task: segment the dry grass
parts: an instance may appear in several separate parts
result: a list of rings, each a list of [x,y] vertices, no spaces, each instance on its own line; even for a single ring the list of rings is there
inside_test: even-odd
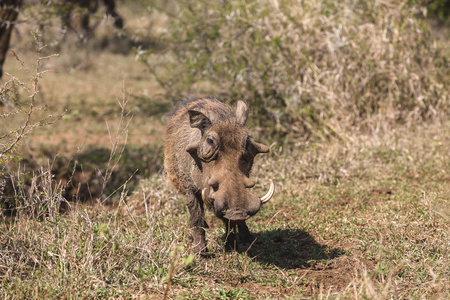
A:
[[[3,249],[1,255],[3,297],[61,297],[70,296],[83,298],[100,297],[140,297],[161,298],[164,293],[167,275],[172,261],[176,264],[169,296],[174,298],[203,299],[231,298],[235,299],[319,297],[336,298],[445,298],[449,296],[450,256],[449,218],[448,201],[450,195],[448,174],[450,138],[444,132],[450,128],[449,123],[418,128],[415,132],[399,130],[377,136],[354,136],[352,141],[301,145],[293,153],[275,149],[269,157],[260,159],[253,177],[258,179],[259,185],[271,177],[277,182],[276,198],[249,222],[257,239],[251,248],[224,254],[219,238],[222,234],[221,224],[210,214],[209,247],[216,256],[210,259],[196,259],[186,268],[181,257],[187,257],[190,252],[188,218],[183,200],[169,188],[163,177],[156,175],[142,182],[132,195],[120,197],[115,208],[74,204],[68,213],[61,215],[56,212],[60,199],[55,189],[46,190],[46,214],[40,218],[20,213],[13,219],[4,219],[1,223],[1,238]],[[178,257],[170,257],[175,244],[186,248]]]
[[[422,18],[422,8],[417,2],[351,1],[248,1],[244,3],[237,1],[221,2],[205,0],[194,3],[179,0],[181,9],[169,31],[167,41],[173,54],[172,63],[165,62],[153,70],[169,94],[202,93],[211,93],[227,99],[244,99],[250,103],[255,113],[253,119],[258,125],[274,128],[273,133],[297,137],[307,134],[323,136],[336,135],[354,130],[368,130],[397,123],[412,125],[423,120],[440,118],[449,113],[448,96],[448,58],[444,45],[434,42],[428,25]],[[173,74],[187,74],[181,79]]]
[[[35,112],[31,121],[68,110],[66,116],[52,126],[36,128],[8,158],[9,164],[8,174],[16,178],[15,186],[1,185],[0,192],[12,191],[16,207],[14,217],[3,212],[0,222],[0,297],[5,299],[104,298],[194,299],[295,299],[304,298],[351,299],[422,298],[445,299],[450,297],[449,175],[450,163],[450,123],[443,118],[417,117],[424,111],[404,111],[404,122],[393,122],[395,111],[382,110],[366,119],[359,114],[348,115],[332,106],[328,126],[316,131],[316,138],[290,138],[272,144],[271,153],[258,158],[252,176],[256,183],[256,193],[263,193],[263,186],[271,177],[276,183],[276,197],[249,221],[249,227],[257,239],[250,248],[228,253],[223,252],[221,222],[209,214],[207,237],[213,258],[190,260],[188,214],[183,198],[168,186],[162,172],[162,133],[171,102],[147,69],[165,62],[171,55],[153,50],[148,65],[141,64],[132,51],[142,56],[142,48],[119,53],[115,47],[102,51],[95,42],[81,49],[49,44],[46,55],[60,53],[40,67],[48,71],[39,81],[35,103],[37,107],[47,105],[47,110]],[[144,40],[168,24],[169,16],[124,0],[117,9],[124,14],[128,35]],[[34,70],[36,51],[29,49],[32,25],[19,27],[13,45],[19,58],[28,69]],[[330,71],[304,81],[305,88],[330,101],[352,99],[331,94],[336,91],[317,84],[317,80],[330,80],[346,65],[341,61],[339,65],[331,64]],[[23,82],[32,82],[33,78],[10,56],[4,69]],[[24,118],[16,113],[0,124],[2,133],[23,124]],[[96,32],[102,41],[114,41],[115,37],[100,21]],[[336,36],[314,35],[318,27],[311,27],[309,32],[318,42],[335,41]],[[19,85],[13,91],[21,104],[29,100]],[[428,80],[436,86],[447,84],[435,77],[426,79],[420,74],[419,81]],[[65,198],[89,198],[90,202],[67,202]],[[326,64],[340,61],[327,57],[325,49],[322,54]],[[397,83],[418,71],[405,65],[407,75]],[[206,87],[220,91],[221,86],[203,82]],[[307,70],[313,72],[319,61],[311,61]],[[377,26],[366,29],[379,38]],[[417,93],[431,93],[424,84]],[[1,106],[2,113],[11,112],[11,106]],[[377,3],[384,12],[387,4]],[[109,195],[108,205],[100,203]],[[267,128],[252,128],[263,133]],[[402,52],[403,57],[417,54]],[[398,70],[392,70],[387,76],[395,75]],[[315,12],[321,7],[313,6],[311,11]],[[381,25],[388,26],[389,17]],[[333,129],[337,134],[324,132]],[[136,169],[140,170],[128,181]]]

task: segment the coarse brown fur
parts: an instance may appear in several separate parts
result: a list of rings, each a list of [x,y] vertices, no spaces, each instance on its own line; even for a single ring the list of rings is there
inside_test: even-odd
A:
[[[198,253],[206,253],[206,245],[204,228],[208,227],[204,217],[205,204],[202,198],[202,190],[207,196],[207,200],[217,217],[223,220],[227,230],[226,238],[227,248],[233,247],[236,237],[234,232],[237,226],[239,233],[238,238],[250,242],[251,236],[247,226],[244,221],[258,212],[261,206],[261,199],[246,190],[255,184],[249,179],[254,157],[259,153],[268,152],[268,147],[255,142],[245,126],[247,118],[247,107],[243,102],[239,102],[236,112],[227,105],[217,100],[209,98],[195,98],[183,102],[173,113],[171,120],[166,129],[165,142],[165,167],[168,179],[177,190],[186,196],[187,205],[190,213],[190,222],[193,229],[194,250]]]

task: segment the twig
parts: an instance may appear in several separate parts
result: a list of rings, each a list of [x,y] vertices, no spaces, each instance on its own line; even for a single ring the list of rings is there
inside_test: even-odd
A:
[[[168,273],[167,283],[166,287],[164,291],[163,300],[166,300],[168,296],[168,293],[172,283],[173,274],[175,269],[175,262],[177,257],[178,249],[177,245],[178,244],[174,243],[173,249],[173,254],[172,259],[170,263],[169,274]]]

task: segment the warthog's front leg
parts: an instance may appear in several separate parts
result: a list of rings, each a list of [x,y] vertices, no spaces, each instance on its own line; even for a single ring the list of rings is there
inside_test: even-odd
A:
[[[246,225],[245,221],[240,222],[236,222],[224,220],[224,226],[225,224],[226,231],[223,237],[225,244],[225,250],[228,251],[237,249],[238,243],[243,246],[248,246],[252,243],[254,239],[249,230],[247,225]]]
[[[237,244],[236,223],[228,220],[223,220],[225,227],[225,233],[222,237],[225,243],[225,250],[227,251],[236,250],[237,246]]]
[[[190,215],[190,224],[192,228],[192,236],[194,252],[197,254],[203,254],[207,252],[205,236],[205,228],[209,228],[205,220],[204,213],[203,203],[200,195],[189,194],[186,195],[187,205]]]
[[[250,232],[247,225],[246,224],[244,220],[243,222],[239,223],[238,224],[238,234],[240,242],[244,244],[246,246],[250,246],[250,245],[254,240],[254,238]]]

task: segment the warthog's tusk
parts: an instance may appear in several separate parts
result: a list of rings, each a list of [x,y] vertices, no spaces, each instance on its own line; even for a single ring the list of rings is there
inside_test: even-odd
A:
[[[263,204],[267,203],[272,197],[274,193],[274,185],[272,180],[270,180],[270,187],[268,193],[262,197],[260,199],[262,203]]]
[[[209,189],[205,188],[202,191],[202,199],[205,204],[210,208],[212,208],[212,205],[209,199]]]

